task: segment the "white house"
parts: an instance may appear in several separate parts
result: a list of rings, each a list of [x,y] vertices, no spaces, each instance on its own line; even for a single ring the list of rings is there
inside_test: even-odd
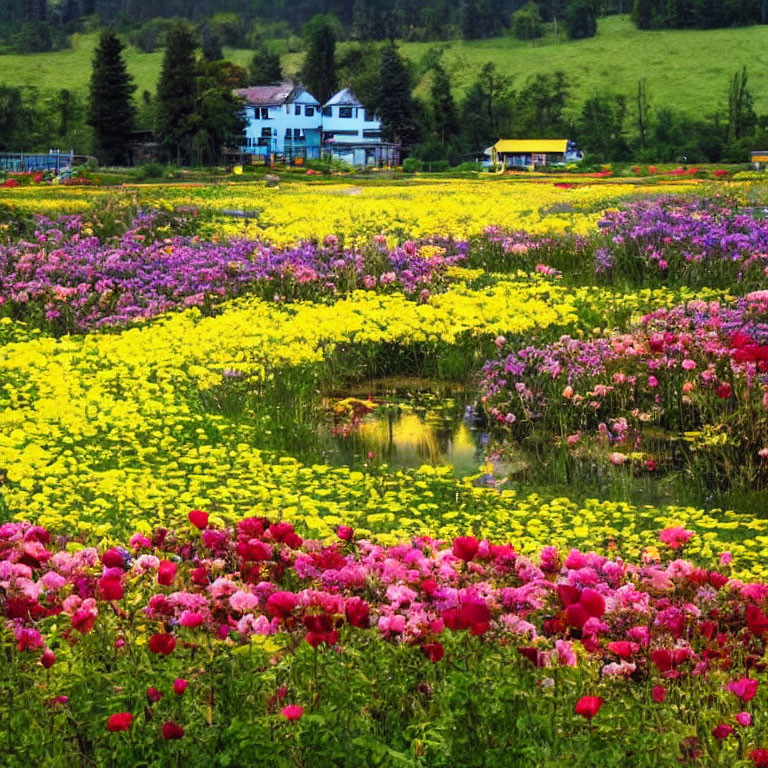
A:
[[[399,160],[399,149],[396,145],[383,142],[381,120],[374,114],[366,110],[350,89],[345,88],[334,95],[323,107],[323,146],[325,151],[342,160],[356,166],[363,166],[371,164],[397,164]]]
[[[297,157],[316,159],[320,158],[322,131],[322,111],[320,103],[303,88],[290,82],[284,82],[277,84],[255,86],[234,91],[245,103],[246,129],[239,148],[245,154],[266,156],[277,155],[290,158]]]
[[[400,146],[382,141],[381,121],[368,111],[349,89],[344,89],[336,94],[323,106],[303,88],[290,82],[283,83],[255,86],[234,91],[245,102],[246,129],[239,143],[239,153],[264,157],[277,156],[289,159],[301,158],[318,159],[322,156],[331,156],[356,166],[377,165],[398,165],[400,157]]]

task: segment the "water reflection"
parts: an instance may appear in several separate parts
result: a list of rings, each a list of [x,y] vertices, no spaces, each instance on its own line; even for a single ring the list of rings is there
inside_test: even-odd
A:
[[[392,466],[408,468],[429,464],[436,466],[452,465],[459,475],[475,474],[484,460],[484,448],[488,439],[472,407],[465,404],[463,395],[457,392],[452,396],[421,392],[397,392],[375,397],[377,408],[365,417],[354,432],[346,437],[331,437],[327,458],[334,463],[355,466],[363,462],[383,462]]]

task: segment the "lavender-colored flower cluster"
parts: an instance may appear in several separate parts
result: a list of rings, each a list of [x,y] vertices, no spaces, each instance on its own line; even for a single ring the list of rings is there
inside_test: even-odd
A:
[[[684,279],[689,284],[732,284],[735,280],[747,282],[751,288],[765,285],[768,266],[768,220],[721,198],[684,200],[675,197],[632,202],[616,211],[608,211],[599,224],[608,242],[595,251],[595,272],[600,273],[613,272],[635,277],[639,273],[647,276],[660,275],[670,279]]]
[[[0,313],[58,331],[81,331],[96,327],[119,325],[191,306],[208,307],[222,300],[251,292],[278,300],[321,299],[354,290],[400,290],[423,298],[442,281],[446,268],[465,260],[467,243],[444,240],[410,241],[390,250],[384,238],[376,238],[367,249],[344,248],[334,236],[320,244],[306,243],[285,251],[253,240],[208,241],[192,236],[158,236],[151,213],[140,213],[122,235],[109,238],[95,236],[81,217],[64,217],[55,221],[40,218],[33,238],[0,246]]]

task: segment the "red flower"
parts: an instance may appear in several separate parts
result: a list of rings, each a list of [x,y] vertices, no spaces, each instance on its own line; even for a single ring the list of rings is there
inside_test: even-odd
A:
[[[727,689],[745,702],[751,701],[755,696],[758,686],[758,681],[755,679],[744,677],[736,681],[730,681],[727,685]]]
[[[559,584],[557,588],[558,595],[565,608],[580,601],[581,593],[579,589],[568,584]]]
[[[723,383],[717,388],[716,393],[719,399],[729,399],[732,394],[732,389],[731,385],[727,383]]]
[[[297,721],[302,717],[303,713],[303,708],[298,705],[287,705],[281,709],[281,713],[284,717],[290,721]]]
[[[663,703],[666,698],[666,687],[657,685],[653,687],[652,692],[652,698],[655,703]]]
[[[581,603],[573,603],[568,606],[566,610],[566,618],[569,624],[577,629],[581,629],[590,617],[589,615]]]
[[[169,740],[175,740],[180,739],[184,736],[185,732],[184,728],[173,722],[169,721],[162,724],[162,734],[164,739]]]
[[[171,585],[176,575],[178,568],[177,564],[171,561],[164,560],[159,565],[158,569],[157,580],[159,585],[167,586]]]
[[[101,598],[106,601],[119,600],[124,596],[124,589],[119,579],[113,578],[101,578],[98,583],[99,590]]]
[[[352,597],[347,600],[345,604],[345,611],[347,622],[352,626],[358,628],[365,629],[369,627],[370,619],[370,610],[368,605],[365,601],[358,597]]]
[[[191,524],[200,530],[204,530],[208,527],[209,519],[209,515],[203,511],[197,510],[193,510],[189,512],[188,518]]]
[[[354,537],[354,529],[348,526],[340,525],[337,529],[336,533],[339,538],[345,541],[352,541]]]
[[[276,592],[269,596],[265,607],[268,614],[273,617],[281,619],[285,619],[289,617],[298,603],[298,598],[296,594],[282,591],[284,592]]]
[[[107,550],[102,554],[101,559],[102,564],[107,568],[111,568],[115,567],[120,568],[124,568],[125,564],[125,559],[122,553],[116,548],[112,548]]]
[[[590,720],[597,714],[603,703],[603,698],[592,696],[584,696],[576,703],[574,711],[575,713],[584,717],[588,720]]]
[[[170,655],[174,650],[176,646],[176,640],[173,635],[166,633],[157,633],[150,638],[148,645],[150,651],[155,654],[162,655]]]
[[[626,641],[609,642],[606,647],[608,651],[615,654],[620,658],[628,660],[640,649],[637,643]]]
[[[173,684],[173,689],[175,694],[179,696],[183,695],[187,689],[188,685],[188,681],[181,678],[177,678]]]
[[[470,629],[473,635],[480,636],[486,633],[490,627],[491,615],[486,603],[466,603],[457,608],[447,609],[443,614],[443,619],[446,625],[453,630],[457,630]]]
[[[768,768],[768,749],[756,749],[749,752],[749,757],[756,768]]]
[[[147,698],[150,703],[155,703],[161,700],[163,696],[162,692],[156,688],[150,687],[147,691]]]
[[[444,646],[439,642],[432,642],[430,643],[426,643],[421,646],[422,651],[427,658],[432,662],[439,662],[444,656]]]
[[[768,633],[768,618],[764,612],[757,606],[753,604],[748,604],[746,611],[746,619],[749,630],[755,635],[761,636]]]
[[[134,717],[131,713],[125,712],[110,715],[107,724],[107,731],[114,732],[127,731],[130,727]]]
[[[90,611],[85,609],[78,609],[73,615],[71,621],[73,628],[82,634],[87,634],[92,628],[95,622],[96,615]]]
[[[725,724],[720,724],[713,729],[712,733],[715,738],[721,741],[725,739],[733,733],[734,729],[731,725]]]
[[[586,612],[592,617],[601,618],[605,612],[605,600],[595,589],[587,588],[582,593],[580,599],[580,603]]]
[[[42,654],[40,660],[41,663],[44,668],[48,669],[54,665],[56,658],[55,653],[51,649],[47,648]]]
[[[473,560],[477,553],[479,548],[479,541],[474,537],[469,536],[465,537],[458,537],[453,540],[453,554],[460,559],[466,562]]]

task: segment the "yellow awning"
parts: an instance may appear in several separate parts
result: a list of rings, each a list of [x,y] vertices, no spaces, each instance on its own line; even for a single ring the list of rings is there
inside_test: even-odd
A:
[[[546,140],[523,139],[521,140],[499,140],[495,146],[496,151],[503,154],[565,154],[567,149],[567,139]]]

